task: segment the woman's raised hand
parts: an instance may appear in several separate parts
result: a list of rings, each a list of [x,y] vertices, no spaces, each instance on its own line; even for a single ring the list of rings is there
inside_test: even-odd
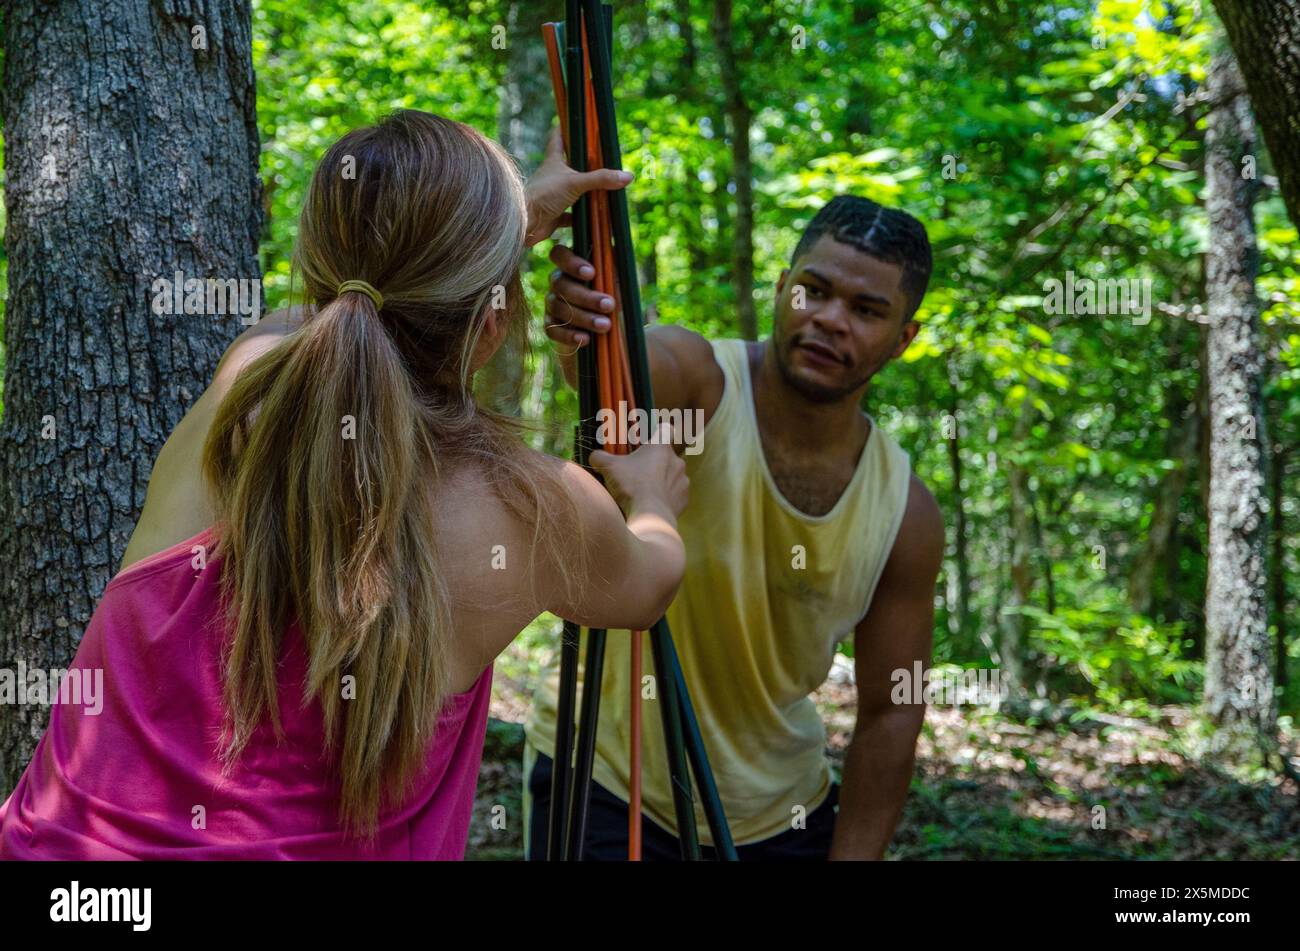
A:
[[[528,217],[526,246],[531,247],[550,236],[556,229],[571,223],[568,210],[581,195],[593,190],[618,190],[630,183],[633,177],[630,172],[601,169],[580,173],[569,167],[565,161],[561,136],[557,125],[548,141],[544,160],[525,186]]]

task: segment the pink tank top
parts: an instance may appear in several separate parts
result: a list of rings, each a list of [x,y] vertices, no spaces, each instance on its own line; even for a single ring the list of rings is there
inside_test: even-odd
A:
[[[223,775],[215,748],[223,721],[218,661],[220,646],[219,554],[209,554],[200,570],[195,545],[211,552],[216,538],[210,529],[122,570],[107,586],[70,667],[93,692],[96,669],[103,671],[101,696],[52,705],[48,728],[10,798],[0,808],[0,859],[463,859],[486,729],[492,674],[490,665],[468,692],[448,697],[423,773],[406,803],[383,813],[373,844],[343,837],[338,824],[338,792],[323,756],[323,718],[318,701],[299,706],[306,663],[305,645],[296,624],[285,633],[278,706],[286,739],[278,746],[269,722],[263,722],[235,767]]]

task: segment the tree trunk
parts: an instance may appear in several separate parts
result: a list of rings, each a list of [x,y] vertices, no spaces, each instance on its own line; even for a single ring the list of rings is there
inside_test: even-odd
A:
[[[1287,659],[1287,611],[1288,597],[1285,560],[1286,542],[1285,514],[1283,508],[1287,455],[1282,446],[1275,446],[1272,461],[1272,585],[1274,622],[1276,626],[1276,657],[1275,668],[1278,687],[1286,687],[1289,681]]]
[[[1010,697],[1013,702],[1023,700],[1027,692],[1025,673],[1025,658],[1027,634],[1027,617],[1020,609],[1029,606],[1032,590],[1031,550],[1033,546],[1027,469],[1020,462],[1010,462],[1008,472],[1010,514],[1010,596],[1002,614],[1000,654],[1002,671],[1009,684]],[[1022,450],[1030,428],[1031,402],[1026,397],[1019,409],[1013,432],[1013,445],[1017,451]]]
[[[1170,438],[1169,453],[1176,465],[1161,480],[1157,488],[1154,508],[1146,537],[1134,560],[1128,583],[1128,600],[1130,608],[1137,614],[1150,614],[1154,599],[1153,590],[1157,569],[1166,565],[1166,553],[1175,535],[1180,503],[1185,492],[1191,468],[1195,463],[1200,422],[1194,407],[1189,407]]]
[[[691,0],[673,0],[673,21],[676,25],[683,44],[683,50],[681,62],[682,69],[688,78],[693,78],[696,67],[698,51],[693,24],[691,17]],[[687,88],[688,92],[692,91],[693,83],[691,88]]]
[[[1246,756],[1265,749],[1274,733],[1276,712],[1267,616],[1265,554],[1268,503],[1265,496],[1266,440],[1261,398],[1262,357],[1258,337],[1258,303],[1255,293],[1257,250],[1252,210],[1256,181],[1242,176],[1242,157],[1255,149],[1254,128],[1245,87],[1230,52],[1215,54],[1207,80],[1211,104],[1206,134],[1206,167],[1209,237],[1206,266],[1209,326],[1207,347],[1211,442],[1210,449],[1209,562],[1206,604],[1206,674],[1204,692],[1205,711],[1219,728],[1215,746],[1229,756]]]
[[[547,18],[536,8],[540,6],[558,16],[557,3],[540,4],[511,0],[506,11],[508,43],[505,76],[498,105],[498,124],[499,140],[528,174],[541,163],[548,134],[557,121],[546,52],[541,39],[541,25]]]
[[[1300,0],[1214,0],[1233,47],[1278,178],[1281,192],[1292,222],[1300,226]]]
[[[960,400],[959,386],[960,380],[954,355],[950,354],[947,361],[950,390],[949,412],[952,418],[952,434],[948,441],[948,453],[953,484],[953,506],[955,510],[954,535],[954,559],[956,567],[956,581],[954,597],[950,599],[950,633],[963,639],[969,629],[971,585],[965,496],[963,488],[963,465],[961,455],[961,430],[958,421],[958,412]]]
[[[206,300],[203,313],[156,314],[155,279],[248,279],[240,305],[260,303],[257,244],[260,222],[257,134],[249,4],[135,0],[14,1],[6,10],[3,90],[9,287],[5,331],[8,366],[0,452],[0,666],[66,668],[106,583],[114,575],[144,500],[151,465],[167,436],[205,388],[225,347],[253,318]],[[44,706],[0,705],[0,781],[6,794],[28,762],[48,717]]]
[[[1174,466],[1162,475],[1154,489],[1152,514],[1146,535],[1132,558],[1127,593],[1129,608],[1139,614],[1161,617],[1165,621],[1180,619],[1181,611],[1178,589],[1181,539],[1180,513],[1183,497],[1197,465],[1202,422],[1199,389],[1188,392],[1180,382],[1192,337],[1200,344],[1200,323],[1171,321],[1164,336],[1166,389],[1164,394],[1165,414],[1169,426],[1165,453]],[[1204,301],[1204,267],[1199,267],[1194,286],[1174,285],[1172,303],[1178,307],[1191,295],[1198,301]],[[1157,578],[1164,584],[1163,598],[1156,598]]]
[[[871,115],[875,92],[868,80],[864,78],[864,70],[851,70],[844,121],[844,129],[851,142],[856,136],[859,145],[864,145],[872,134]],[[879,0],[857,0],[852,6],[852,38],[857,48],[870,48],[872,37],[872,28],[880,16]]]
[[[736,211],[732,266],[733,280],[736,293],[739,330],[743,339],[757,340],[757,321],[753,293],[754,286],[753,249],[753,171],[750,146],[752,113],[741,88],[739,69],[733,48],[732,33],[732,0],[715,0],[712,28],[718,52],[727,119],[730,126],[732,159],[732,177],[735,184]]]
[[[1041,566],[1045,588],[1045,610],[1050,615],[1055,615],[1057,608],[1056,590],[1054,576],[1054,560],[1046,538],[1046,533],[1043,526],[1045,520],[1040,513],[1042,503],[1041,492],[1030,496],[1030,512],[1034,539]]]
[[[512,0],[506,10],[508,45],[505,72],[498,109],[498,139],[511,154],[525,173],[531,173],[541,161],[550,129],[557,121],[545,49],[540,37],[541,24],[547,19],[535,4]],[[511,416],[520,415],[526,367],[523,336],[511,334],[476,378],[476,390],[484,405]],[[540,416],[541,406],[531,406],[528,415]],[[526,279],[531,255],[525,257],[524,274]],[[546,4],[548,11],[555,4]]]
[[[682,175],[683,196],[680,205],[681,240],[686,247],[691,278],[685,283],[686,312],[693,316],[705,312],[704,298],[711,285],[708,276],[714,255],[710,247],[709,234],[703,223],[707,199],[700,185],[698,173],[693,170]],[[691,0],[674,0],[673,20],[683,45],[673,75],[682,102],[698,103],[712,91],[701,90],[696,71],[698,59],[698,46],[691,16]],[[707,110],[712,112],[715,106],[708,100],[702,100],[708,103]]]
[[[1198,508],[1191,541],[1197,553],[1203,557],[1208,571],[1211,469],[1210,464],[1211,426],[1209,386],[1209,336],[1207,315],[1204,322],[1198,324],[1198,367],[1196,399],[1199,424],[1198,433]],[[1193,659],[1204,660],[1206,634],[1205,625],[1205,598],[1199,595],[1194,605],[1189,602],[1189,610],[1194,612],[1194,621],[1189,631],[1191,643],[1188,656]],[[1204,280],[1204,271],[1209,264],[1202,258],[1202,300],[1208,300],[1208,290]],[[1203,522],[1208,528],[1203,536],[1198,529]]]
[[[645,302],[644,311],[645,322],[649,324],[657,321],[658,317],[657,295],[658,273],[658,258],[657,249],[652,241],[647,253],[641,257],[639,264],[641,295]]]

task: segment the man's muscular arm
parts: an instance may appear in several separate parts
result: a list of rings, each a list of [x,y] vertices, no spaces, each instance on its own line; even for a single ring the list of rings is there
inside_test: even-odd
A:
[[[916,660],[927,669],[931,656],[935,584],[944,553],[944,528],[940,509],[925,485],[913,474],[907,507],[893,548],[881,576],[869,610],[856,629],[854,647],[858,704],[856,727],[846,755],[838,813],[830,856],[832,860],[881,858],[895,830],[910,785],[916,742],[924,717],[925,704],[891,703],[892,672],[901,668],[912,674]]]

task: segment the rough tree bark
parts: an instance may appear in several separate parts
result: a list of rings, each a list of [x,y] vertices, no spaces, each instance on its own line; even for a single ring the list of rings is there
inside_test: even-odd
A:
[[[1214,55],[1207,80],[1211,106],[1206,133],[1206,168],[1209,241],[1206,264],[1209,327],[1207,339],[1210,437],[1209,563],[1206,602],[1206,669],[1204,700],[1206,712],[1217,727],[1216,748],[1227,756],[1249,756],[1267,749],[1275,731],[1276,711],[1267,618],[1265,549],[1268,525],[1265,483],[1267,442],[1261,395],[1262,356],[1258,336],[1259,307],[1254,288],[1258,256],[1252,210],[1257,181],[1243,175],[1243,157],[1255,151],[1255,132],[1245,85],[1230,51]]]
[[[1286,466],[1289,449],[1275,444],[1272,457],[1272,533],[1271,588],[1273,603],[1273,616],[1276,627],[1275,644],[1276,654],[1275,667],[1278,687],[1288,686],[1288,620],[1287,616],[1288,594],[1286,579],[1286,528],[1283,498],[1286,475]]]
[[[1215,0],[1215,5],[1233,47],[1278,178],[1280,188],[1291,220],[1300,226],[1300,0]]]
[[[60,3],[12,0],[5,11],[3,88],[9,288],[5,332],[8,361],[0,457],[0,667],[66,668],[103,589],[115,572],[142,505],[153,460],[171,430],[205,388],[227,343],[243,329],[239,313],[154,314],[152,282],[157,278],[260,280],[256,253],[260,219],[257,134],[248,0],[66,0]],[[28,761],[49,714],[44,705],[0,705],[0,796],[7,794]]]
[[[752,111],[744,96],[732,38],[732,0],[715,0],[712,24],[712,31],[718,51],[726,114],[730,129],[736,205],[735,236],[732,266],[733,278],[736,293],[739,330],[744,339],[757,340],[757,319],[753,296],[754,284],[753,251],[753,171],[750,142]]]

